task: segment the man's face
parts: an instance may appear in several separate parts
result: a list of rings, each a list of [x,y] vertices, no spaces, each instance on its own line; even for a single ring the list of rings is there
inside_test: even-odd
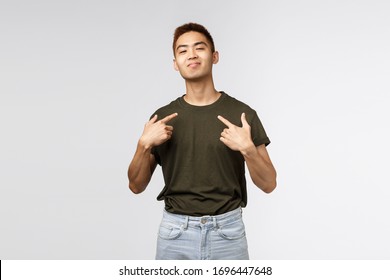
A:
[[[211,76],[212,72],[212,65],[218,63],[218,52],[212,53],[211,46],[206,37],[202,34],[198,32],[191,31],[183,34],[178,39],[175,46],[175,53],[174,66],[175,70],[179,71],[182,77],[187,80],[200,80],[206,77]]]

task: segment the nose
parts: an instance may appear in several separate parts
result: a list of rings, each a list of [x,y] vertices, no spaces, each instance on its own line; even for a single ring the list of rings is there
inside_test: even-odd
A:
[[[188,52],[188,58],[189,60],[192,59],[198,58],[198,56],[195,49],[190,48]]]

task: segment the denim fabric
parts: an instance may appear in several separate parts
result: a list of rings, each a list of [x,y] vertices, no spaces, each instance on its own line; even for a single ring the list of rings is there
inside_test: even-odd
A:
[[[173,214],[164,210],[163,215],[158,234],[156,259],[159,260],[221,260],[225,259],[236,260],[245,260],[249,259],[245,228],[242,218],[242,210],[239,208],[230,212],[224,214],[213,216],[194,217],[190,216]]]

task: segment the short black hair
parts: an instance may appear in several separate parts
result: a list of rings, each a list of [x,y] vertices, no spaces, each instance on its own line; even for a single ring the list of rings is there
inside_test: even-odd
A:
[[[213,39],[211,35],[207,29],[204,26],[197,23],[190,22],[182,25],[176,28],[174,33],[173,46],[173,51],[175,55],[175,46],[177,41],[180,36],[188,32],[194,31],[203,34],[207,39],[211,45],[211,50],[214,54],[215,50],[215,47]]]

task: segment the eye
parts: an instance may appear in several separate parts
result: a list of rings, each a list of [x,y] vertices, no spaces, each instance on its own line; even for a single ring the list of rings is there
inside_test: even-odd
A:
[[[186,50],[183,50],[179,51],[179,54],[183,54],[187,51]]]
[[[198,48],[195,49],[197,50],[204,50],[206,48],[202,47],[198,47]]]

